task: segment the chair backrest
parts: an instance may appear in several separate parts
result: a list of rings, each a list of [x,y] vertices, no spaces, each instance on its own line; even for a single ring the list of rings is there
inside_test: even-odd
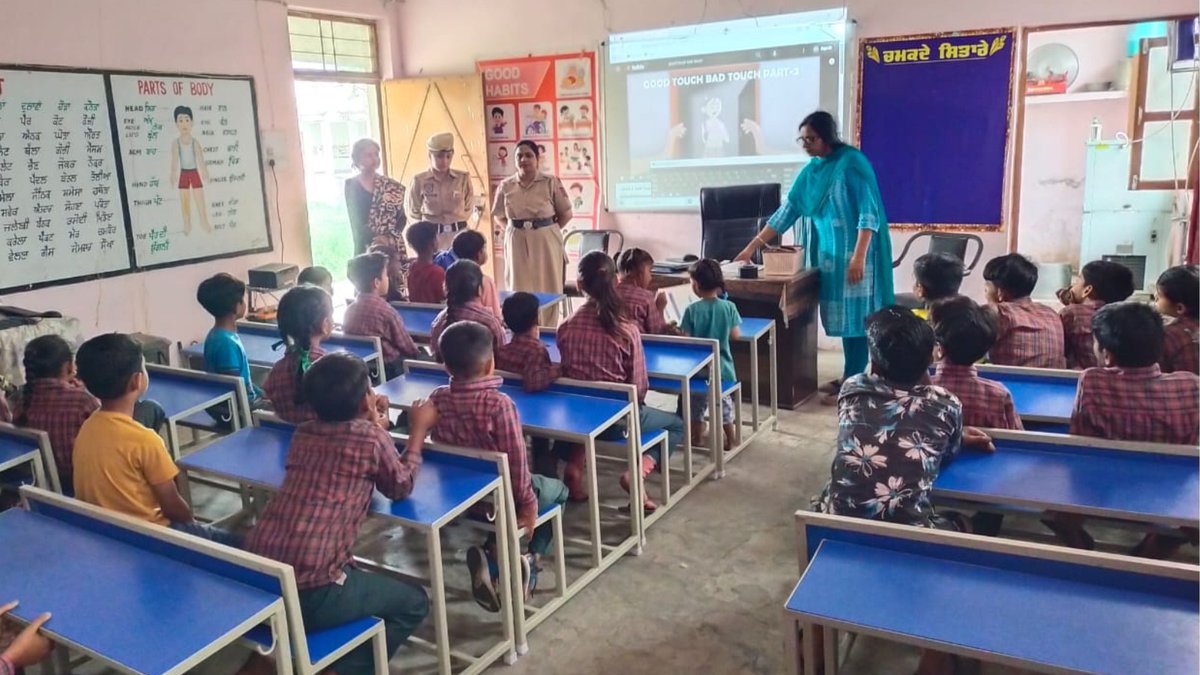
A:
[[[577,259],[593,251],[604,251],[615,259],[624,248],[624,236],[619,230],[604,229],[590,230],[586,229],[570,230],[564,237],[563,244],[566,258]]]
[[[724,260],[732,259],[758,234],[772,214],[779,208],[781,201],[781,188],[779,184],[756,184],[748,185],[702,188],[700,192],[700,206],[702,246],[701,253],[703,257]]]
[[[978,263],[983,251],[983,240],[978,236],[973,234],[959,233],[947,233],[927,231],[917,233],[908,239],[899,256],[893,263],[893,268],[899,267],[906,258],[910,249],[917,240],[925,238],[929,239],[928,253],[947,253],[956,257],[964,262],[964,276],[970,275]],[[975,244],[974,254],[968,262],[968,249],[971,243]]]
[[[0,422],[0,435],[28,448],[37,451],[42,463],[49,489],[56,493],[62,494],[62,489],[56,463],[47,433],[43,431],[23,428]]]

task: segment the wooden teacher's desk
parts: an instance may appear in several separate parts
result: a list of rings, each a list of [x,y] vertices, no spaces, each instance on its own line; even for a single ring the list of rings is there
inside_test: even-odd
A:
[[[817,270],[804,269],[789,277],[761,277],[757,279],[741,279],[727,270],[725,276],[727,291],[743,317],[773,318],[777,322],[778,350],[778,386],[779,406],[796,409],[815,393],[817,384],[817,311],[819,299],[819,274]],[[749,343],[735,342],[731,345],[739,381],[749,383]],[[690,283],[687,272],[672,274],[654,274],[652,288],[657,289]],[[761,396],[769,396],[769,360],[764,352],[758,360]],[[767,344],[758,347],[765,352]]]

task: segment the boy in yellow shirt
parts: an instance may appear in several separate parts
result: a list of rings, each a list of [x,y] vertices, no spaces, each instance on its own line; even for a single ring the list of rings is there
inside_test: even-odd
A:
[[[133,406],[146,393],[149,383],[141,348],[126,334],[111,333],[98,336],[84,343],[76,354],[77,373],[90,393],[100,400],[101,406],[81,426],[75,442],[74,461],[74,486],[77,499],[139,519],[222,543],[236,545],[236,538],[226,532],[194,522],[190,508],[178,491],[175,480],[179,473],[160,436],[132,419]]]

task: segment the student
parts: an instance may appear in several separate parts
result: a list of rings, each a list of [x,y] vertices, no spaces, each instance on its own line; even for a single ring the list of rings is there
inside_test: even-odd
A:
[[[906,309],[891,305],[865,318],[872,371],[847,378],[838,397],[839,432],[830,481],[813,504],[817,511],[915,526],[970,532],[969,522],[959,514],[934,511],[928,492],[942,469],[955,457],[963,445],[992,450],[990,438],[977,429],[962,426],[961,406],[954,396],[941,387],[928,384],[928,371],[936,341],[931,325]],[[932,650],[924,650],[916,675],[938,675],[955,672],[957,657]]]
[[[507,454],[518,526],[532,534],[528,550],[521,563],[526,600],[536,587],[539,556],[548,553],[552,536],[551,524],[545,524],[535,530],[534,525],[540,509],[567,502],[568,492],[566,486],[555,478],[530,474],[526,457],[524,437],[516,409],[511,399],[499,390],[503,379],[494,375],[493,340],[489,330],[475,321],[459,321],[448,327],[440,338],[440,350],[446,357],[446,365],[451,376],[450,385],[438,387],[429,398],[438,411],[438,424],[433,428],[432,439],[437,442]],[[482,547],[471,547],[467,556],[475,601],[489,611],[501,611],[495,583],[498,576],[493,537]]]
[[[1092,334],[1092,320],[1097,310],[1109,303],[1124,301],[1134,292],[1133,273],[1125,266],[1114,262],[1101,260],[1086,263],[1070,287],[1058,290],[1057,294],[1064,307],[1059,313],[1064,329],[1066,366],[1073,369],[1084,369],[1100,365],[1095,352]]]
[[[1169,269],[1162,273],[1156,282],[1156,304],[1160,313],[1173,320],[1165,326],[1163,350],[1160,366],[1164,373],[1182,371],[1200,375],[1200,279],[1196,265],[1180,265]]]
[[[0,675],[15,675],[27,668],[43,662],[51,654],[55,644],[41,632],[44,625],[52,618],[50,613],[42,613],[20,631],[10,644],[5,645],[0,656]],[[19,605],[18,601],[11,601],[0,607],[0,621],[4,621],[4,615],[13,610]]]
[[[343,327],[345,334],[379,338],[385,367],[385,377],[390,380],[402,373],[404,360],[418,355],[418,349],[407,331],[400,315],[386,300],[389,291],[388,260],[386,255],[377,252],[359,255],[349,261],[346,274],[357,290],[356,299],[346,311]]]
[[[587,298],[586,302],[558,328],[557,342],[561,355],[562,372],[564,376],[582,380],[634,384],[637,390],[640,425],[643,434],[663,429],[668,430],[667,446],[669,450],[684,437],[684,421],[676,415],[645,405],[648,381],[640,332],[635,324],[626,318],[624,305],[615,288],[616,267],[611,258],[602,251],[593,251],[582,257],[578,264],[577,285]],[[588,498],[582,483],[586,458],[582,447],[573,446],[563,475],[573,500],[580,501]],[[653,471],[663,459],[658,446],[642,455],[640,470],[643,478]],[[628,490],[630,476],[627,470],[620,478],[621,488]],[[658,508],[653,501],[645,496],[644,505],[649,511]]]
[[[446,275],[447,307],[436,316],[431,327],[431,347],[435,358],[440,362],[444,359],[439,348],[440,334],[452,323],[464,320],[475,321],[490,329],[494,339],[494,349],[497,349],[506,342],[503,326],[497,317],[482,302],[484,276],[478,264],[470,260],[459,260],[451,266]]]
[[[511,341],[495,350],[495,365],[497,369],[521,375],[524,391],[535,392],[544,390],[561,376],[561,365],[552,363],[548,349],[540,340],[539,313],[539,301],[532,293],[516,292],[504,301],[502,309],[505,323],[512,332]]]
[[[77,378],[73,352],[70,344],[59,335],[43,335],[26,344],[23,360],[26,379],[13,419],[17,426],[43,431],[48,435],[61,486],[68,495],[73,494],[73,454],[75,439],[81,426],[93,412],[100,408],[100,402],[84,388]],[[135,403],[132,417],[142,425],[157,432],[165,421],[165,414],[160,405],[153,401],[140,400]]]
[[[720,264],[715,260],[706,258],[696,262],[689,268],[692,290],[700,299],[686,308],[680,326],[687,336],[715,339],[719,342],[721,388],[737,380],[730,348],[730,341],[740,338],[741,318],[735,304],[721,297],[725,292],[725,284]],[[729,451],[736,442],[737,430],[734,424],[732,396],[724,395],[721,399],[721,415],[723,434],[724,450]],[[708,395],[703,393],[693,393],[691,403],[692,438],[697,440],[704,435],[704,415],[708,406]]]
[[[1158,363],[1162,352],[1164,333],[1161,317],[1152,307],[1136,302],[1120,302],[1107,305],[1097,311],[1093,319],[1093,330],[1097,351],[1103,366],[1086,370],[1080,375],[1075,403],[1070,423],[1070,433],[1113,440],[1196,445],[1200,440],[1200,409],[1196,403],[1200,394],[1200,377],[1188,372],[1162,373]],[[1068,546],[1089,549],[1094,547],[1094,540],[1083,528],[1083,518],[1072,514],[1052,513],[1043,522]],[[1132,551],[1133,555],[1158,558],[1169,557],[1185,540],[1177,537],[1150,534]]]
[[[980,377],[974,364],[984,357],[995,341],[997,328],[995,317],[968,297],[958,296],[933,304],[928,317],[933,329],[940,357],[930,383],[944,388],[957,397],[962,405],[963,425],[990,428],[1023,430],[1023,425],[1015,410],[1011,393],[999,382]]]
[[[303,385],[303,376],[310,366],[325,354],[320,342],[333,332],[332,299],[321,289],[309,286],[300,286],[288,290],[280,300],[278,308],[278,329],[286,350],[285,356],[274,364],[264,383],[265,392],[277,417],[292,424],[299,424],[316,418],[316,414],[307,401]]]
[[[266,406],[263,392],[252,380],[249,360],[237,332],[237,321],[246,315],[246,286],[244,282],[226,273],[220,273],[201,282],[197,290],[197,300],[206,311],[214,317],[214,325],[207,334],[204,344],[205,369],[209,372],[240,377],[244,383],[251,408],[258,409]]]
[[[375,489],[391,500],[409,497],[422,462],[423,439],[437,420],[437,409],[424,401],[416,401],[408,415],[411,433],[404,456],[397,453],[393,438],[381,429],[366,364],[352,355],[336,353],[317,361],[303,376],[304,399],[310,401],[316,417],[296,427],[288,451],[283,485],[263,512],[246,541],[246,550],[293,566],[301,613],[307,630],[318,631],[372,616],[383,619],[389,659],[428,615],[428,599],[418,586],[354,568],[352,550]],[[332,665],[338,675],[370,675],[375,672],[371,644],[363,644]]]
[[[236,536],[195,522],[190,508],[178,492],[175,480],[179,472],[159,435],[136,422],[132,416],[136,402],[145,394],[149,381],[140,347],[129,335],[110,332],[88,340],[79,349],[76,360],[79,375],[90,393],[100,399],[100,408],[83,423],[75,440],[73,458],[75,495],[77,499],[145,521],[229,545],[237,545]]]
[[[625,306],[627,314],[638,326],[642,334],[664,334],[669,332],[663,313],[668,301],[667,295],[661,291],[656,294],[649,289],[652,278],[651,270],[655,260],[645,251],[637,247],[626,249],[619,255],[617,263],[620,281],[615,288]]]
[[[333,278],[328,269],[320,266],[310,266],[301,270],[297,278],[297,284],[306,284],[318,287],[326,291],[331,297],[334,295],[333,286]]]
[[[986,264],[983,273],[988,305],[998,320],[997,339],[988,356],[992,363],[1002,365],[1060,369],[1065,367],[1063,324],[1053,309],[1035,302],[1029,297],[1038,282],[1038,271],[1035,264],[1021,254],[1013,253],[994,258]]]
[[[453,252],[458,260],[472,260],[481,267],[487,263],[488,259],[486,240],[482,234],[473,230],[465,230],[455,235],[452,247]],[[502,318],[499,297],[493,280],[487,275],[483,273],[481,302],[498,320]]]
[[[1162,352],[1164,331],[1161,318],[1154,309],[1141,303],[1125,302],[1107,305],[1098,311],[1093,320],[1093,331],[1102,367],[1086,369],[1080,376],[1075,404],[1070,423],[1070,433],[1116,440],[1168,443],[1195,445],[1200,443],[1200,408],[1196,405],[1200,394],[1200,377],[1186,372],[1163,374],[1158,364]]]
[[[434,262],[437,243],[438,225],[427,221],[419,221],[409,226],[404,234],[410,246],[415,252],[417,257],[410,267],[408,279],[409,298],[411,302],[421,303],[440,304],[445,302],[445,269]]]
[[[913,293],[924,302],[924,307],[913,309],[913,313],[923,319],[927,319],[929,309],[935,302],[958,295],[964,275],[964,268],[962,260],[951,254],[943,252],[921,254],[915,261],[912,269],[915,277]]]

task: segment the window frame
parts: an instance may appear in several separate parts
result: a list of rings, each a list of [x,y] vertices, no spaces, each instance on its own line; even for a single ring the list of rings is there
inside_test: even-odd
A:
[[[1157,180],[1143,181],[1139,178],[1142,166],[1145,130],[1147,123],[1168,123],[1189,122],[1188,147],[1195,148],[1200,132],[1200,116],[1194,106],[1177,111],[1146,111],[1150,61],[1149,54],[1152,49],[1163,48],[1170,49],[1170,39],[1165,37],[1152,38],[1142,38],[1134,64],[1134,81],[1131,87],[1130,127],[1132,144],[1129,175],[1129,190],[1190,190],[1197,182],[1197,157],[1189,152],[1190,166],[1185,167],[1184,175],[1176,180]],[[1176,71],[1172,68],[1167,72],[1167,77],[1174,77]],[[1173,55],[1168,53],[1168,60]],[[1200,94],[1195,95],[1200,101]]]
[[[349,71],[335,69],[331,70],[304,69],[296,68],[294,54],[291,45],[292,34],[289,27],[289,54],[291,58],[294,78],[302,80],[365,83],[378,85],[382,79],[380,67],[378,31],[377,23],[371,19],[319,13],[289,9],[288,14],[289,19],[293,17],[324,21],[363,25],[369,28],[370,36],[371,58],[375,69],[371,72]],[[319,35],[317,39],[324,39]]]

